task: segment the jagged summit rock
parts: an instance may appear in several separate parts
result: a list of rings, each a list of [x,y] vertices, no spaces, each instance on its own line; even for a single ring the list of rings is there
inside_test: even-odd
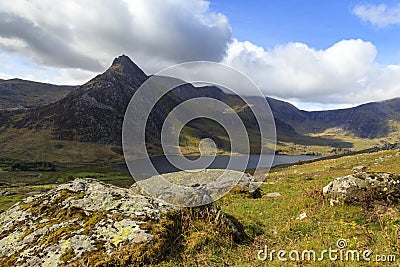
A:
[[[124,64],[128,65],[133,64],[135,65],[135,63],[133,63],[133,62],[129,57],[124,54],[121,55],[115,58],[114,59],[112,63],[112,65],[117,65],[119,64],[126,65]]]
[[[116,65],[120,65],[120,66],[133,68],[134,67],[139,69],[139,67],[127,56],[123,54],[114,59],[112,63],[112,66]]]
[[[132,61],[129,57],[125,55],[122,55],[114,59],[111,65],[107,71],[114,71],[118,74],[124,77],[129,79],[129,78],[133,79],[137,77],[136,82],[139,82],[139,87],[148,77],[140,67]],[[131,83],[134,81],[130,81]]]

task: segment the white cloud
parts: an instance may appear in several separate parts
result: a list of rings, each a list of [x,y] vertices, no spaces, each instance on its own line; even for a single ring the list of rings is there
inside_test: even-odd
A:
[[[0,50],[0,62],[4,62],[0,66],[0,79],[8,79],[17,78],[41,82],[59,84],[78,85],[86,82],[90,79],[94,77],[97,73],[80,69],[64,68],[59,68],[44,66],[35,62],[31,59],[13,54],[2,52]]]
[[[20,54],[31,58],[40,64],[53,67],[70,68],[78,68],[98,72],[103,70],[111,62],[113,58],[123,53],[128,55],[148,72],[153,72],[171,64],[181,62],[193,60],[207,60],[218,61],[222,59],[227,45],[231,39],[231,29],[227,19],[224,15],[210,11],[208,2],[203,0],[146,0],[124,1],[106,0],[102,1],[94,0],[81,1],[77,0],[65,1],[56,4],[51,0],[32,1],[26,0],[15,0],[13,1],[0,1],[0,35],[1,39],[0,48],[6,51],[16,52]]]
[[[27,46],[25,42],[23,40],[15,38],[6,38],[0,37],[0,47],[2,47],[9,51],[16,50],[18,50],[17,51],[22,49],[27,48]]]
[[[303,43],[293,43],[283,44],[267,50],[248,41],[242,42],[232,39],[232,32],[227,18],[223,15],[210,10],[208,1],[202,0],[102,0],[73,0],[55,4],[52,0],[31,1],[27,0],[0,1],[0,62],[5,62],[0,67],[0,77],[7,78],[11,76],[61,84],[81,84],[105,69],[117,55],[126,54],[149,74],[176,63],[195,60],[221,61],[239,69],[256,81],[266,95],[297,102],[299,106],[314,109],[339,107],[400,96],[400,67],[396,65],[383,66],[376,62],[377,49],[372,43],[361,40],[343,40],[324,50],[317,50]],[[400,22],[400,5],[390,8],[383,5],[358,5],[352,11],[361,18],[381,27]]]
[[[85,83],[97,75],[97,73],[89,71],[78,69],[58,69],[54,75],[44,82],[59,84],[76,85],[80,85]]]
[[[331,110],[340,109],[345,109],[350,108],[356,106],[353,104],[326,104],[301,102],[297,103],[298,102],[292,103],[294,102],[290,101],[289,102],[294,105],[298,108],[302,110],[313,111]]]
[[[400,3],[392,7],[388,7],[384,4],[376,5],[369,4],[365,5],[358,5],[353,8],[353,13],[363,20],[379,27],[385,27],[391,25],[400,24]]]
[[[224,63],[239,69],[255,81],[266,95],[273,96],[283,99],[293,99],[299,102],[329,104],[358,104],[366,102],[386,99],[400,96],[400,65],[382,66],[375,62],[377,51],[372,43],[358,39],[356,40],[343,40],[324,50],[316,50],[302,43],[292,43],[281,45],[267,51],[249,42],[240,42],[236,40],[229,47]]]
[[[0,72],[0,79],[4,79],[5,80],[14,78],[14,77],[8,74]]]

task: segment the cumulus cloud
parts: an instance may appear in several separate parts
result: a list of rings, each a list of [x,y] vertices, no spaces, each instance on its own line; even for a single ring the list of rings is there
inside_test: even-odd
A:
[[[317,50],[303,43],[291,43],[279,45],[270,49],[265,49],[247,41],[242,42],[232,38],[232,31],[227,17],[210,9],[208,0],[102,0],[71,0],[56,4],[51,0],[32,1],[27,0],[0,1],[0,62],[6,62],[0,66],[0,77],[7,78],[14,76],[53,83],[76,84],[83,83],[103,70],[111,63],[113,58],[121,54],[126,54],[149,74],[176,63],[197,60],[207,60],[221,62],[237,68],[252,78],[261,88],[266,95],[273,96],[296,103],[301,107],[305,105],[318,110],[321,102],[324,107],[344,107],[350,105],[400,96],[400,65],[381,65],[376,62],[377,49],[372,43],[358,39],[350,40],[343,40],[324,50]],[[390,8],[383,5],[359,5],[352,9],[354,13],[362,19],[381,27],[400,22],[400,5]]]
[[[14,78],[14,77],[8,74],[0,72],[0,79],[5,80],[11,79]]]
[[[36,1],[22,0],[0,1],[0,47],[4,50],[29,56],[38,63],[53,67],[76,68],[96,72],[104,69],[112,60],[116,56],[123,53],[127,54],[148,71],[154,71],[170,64],[193,60],[207,60],[218,61],[223,59],[227,44],[231,41],[231,29],[227,18],[222,14],[211,12],[207,1],[199,0],[146,0],[124,1],[106,0],[102,1],[92,0],[83,1],[77,0],[65,1],[60,4],[56,4],[51,0]]]
[[[379,27],[384,27],[396,24],[400,24],[400,3],[392,7],[389,7],[384,4],[374,5],[370,4],[362,5],[358,5],[353,8],[353,13],[363,20]]]
[[[63,68],[49,67],[35,62],[31,59],[26,57],[4,52],[0,53],[0,62],[3,62],[0,66],[0,79],[8,79],[17,78],[36,81],[40,82],[57,84],[78,85],[82,84],[94,77],[98,73],[90,71],[86,71],[81,69]]]
[[[0,44],[3,44],[3,49],[14,52],[19,52],[32,57],[38,62],[54,66],[65,67],[70,67],[85,68],[98,71],[102,69],[102,67],[96,60],[77,51],[72,47],[69,46],[68,41],[49,33],[42,28],[37,26],[31,21],[27,20],[27,19],[4,13],[0,13],[0,32],[3,37],[3,41]]]
[[[343,40],[324,50],[316,50],[303,43],[291,43],[266,50],[249,42],[240,42],[236,40],[229,47],[224,63],[239,69],[255,81],[266,95],[273,96],[283,99],[290,99],[301,102],[333,104],[354,104],[377,100],[382,100],[400,96],[400,66],[395,65],[385,66],[379,65],[375,60],[377,53],[376,47],[371,43],[359,39],[355,40]]]

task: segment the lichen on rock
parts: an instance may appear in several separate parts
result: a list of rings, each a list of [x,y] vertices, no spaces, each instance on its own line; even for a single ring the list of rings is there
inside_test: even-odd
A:
[[[400,175],[397,174],[385,173],[363,172],[359,171],[354,174],[340,177],[331,182],[323,188],[323,193],[329,201],[330,205],[343,204],[349,204],[356,205],[368,208],[378,204],[389,206],[396,204],[400,201]]]
[[[239,223],[227,216],[214,204],[197,209],[181,209],[141,193],[137,186],[127,189],[114,186],[92,179],[77,179],[70,183],[61,185],[45,193],[30,197],[12,207],[0,215],[0,266],[60,266],[64,265],[75,266],[90,265],[96,263],[96,266],[138,264],[150,264],[156,261],[161,261],[170,254],[174,247],[184,246],[183,231],[190,231],[196,222],[206,228],[213,229],[219,233],[224,233],[227,237],[237,240],[246,237]]]

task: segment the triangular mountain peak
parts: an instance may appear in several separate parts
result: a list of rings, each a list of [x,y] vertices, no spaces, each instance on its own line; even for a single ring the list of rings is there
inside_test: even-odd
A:
[[[140,67],[134,63],[129,57],[125,55],[121,55],[113,60],[112,64],[109,69],[109,70],[113,70],[118,72],[124,75],[137,75],[144,76],[145,74],[142,69],[138,68]]]
[[[113,61],[112,65],[121,65],[125,66],[134,65],[136,66],[136,64],[127,56],[123,54],[120,56],[116,57]]]

